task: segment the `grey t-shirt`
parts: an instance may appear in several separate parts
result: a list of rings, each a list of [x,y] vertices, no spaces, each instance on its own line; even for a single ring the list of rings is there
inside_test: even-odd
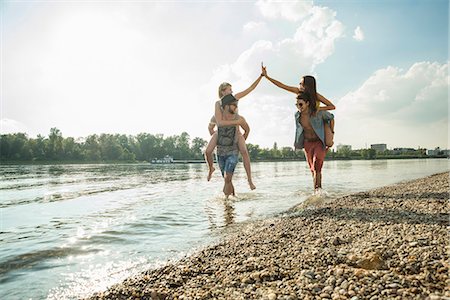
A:
[[[218,128],[218,134],[217,151],[217,155],[222,156],[230,155],[235,154],[236,156],[239,152],[238,147],[238,126],[222,126]],[[238,114],[235,114],[234,120],[237,120],[239,118]]]

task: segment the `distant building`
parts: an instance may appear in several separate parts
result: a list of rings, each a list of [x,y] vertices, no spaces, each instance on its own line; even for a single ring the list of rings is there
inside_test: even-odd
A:
[[[435,156],[439,155],[440,150],[441,152],[440,147],[436,147],[434,150],[430,149],[427,150],[426,154],[429,156]]]
[[[371,144],[371,149],[372,149],[378,152],[383,152],[387,150],[387,144]]]
[[[450,150],[446,149],[440,149],[440,147],[437,147],[433,150],[430,149],[426,151],[426,154],[429,156],[445,156],[449,157],[450,154]]]
[[[344,145],[340,144],[336,146],[336,151],[341,151],[346,150],[351,151],[352,149],[351,145]]]
[[[428,149],[427,151],[427,155],[430,156],[435,156],[439,155],[440,150],[432,149],[434,150]]]

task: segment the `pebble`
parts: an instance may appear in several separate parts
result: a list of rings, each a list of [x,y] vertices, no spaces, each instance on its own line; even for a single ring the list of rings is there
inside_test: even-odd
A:
[[[277,295],[274,293],[269,293],[267,296],[269,300],[276,300],[277,299]]]
[[[448,243],[449,217],[448,205],[449,193],[449,173],[443,173],[412,181],[316,203],[313,207],[299,206],[282,216],[245,224],[237,224],[223,240],[190,256],[156,270],[150,270],[111,287],[106,291],[92,295],[89,299],[207,299],[211,298],[230,299],[349,299],[353,300],[368,299],[449,299],[449,249]]]

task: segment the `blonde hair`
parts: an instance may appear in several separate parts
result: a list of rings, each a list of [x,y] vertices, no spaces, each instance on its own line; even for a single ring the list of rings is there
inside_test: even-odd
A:
[[[218,92],[219,98],[221,98],[225,95],[223,95],[223,91],[228,87],[231,87],[231,84],[226,82],[224,82],[219,85]]]

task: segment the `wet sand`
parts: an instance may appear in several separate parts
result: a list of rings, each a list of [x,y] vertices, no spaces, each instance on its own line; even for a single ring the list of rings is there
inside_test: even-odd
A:
[[[94,295],[91,299],[354,299],[450,299],[449,259],[449,173],[442,173],[424,178],[334,199],[312,197],[283,216],[242,225],[237,232],[230,233],[222,242],[207,248],[194,255],[156,270],[150,270],[138,276],[130,278],[104,292]]]

